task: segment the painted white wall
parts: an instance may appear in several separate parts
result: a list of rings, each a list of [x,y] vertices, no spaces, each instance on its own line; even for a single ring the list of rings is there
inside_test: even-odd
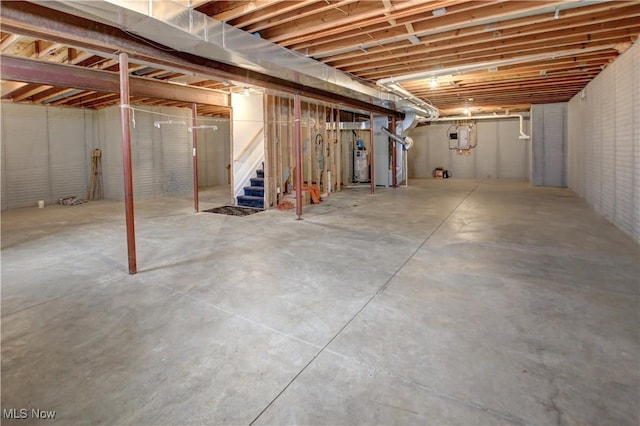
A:
[[[587,85],[583,92],[579,93],[571,99],[568,105],[568,184],[571,189],[583,198],[599,213],[640,243],[640,43],[636,43],[619,57]]]
[[[459,155],[453,150],[449,150],[448,128],[455,123],[449,122],[438,122],[415,128],[408,134],[414,139],[414,145],[408,152],[409,179],[432,177],[433,170],[437,167],[442,167],[450,171],[454,178],[475,178],[529,180],[530,163],[529,159],[530,145],[529,140],[519,140],[519,119],[513,119],[477,120],[475,126],[478,146],[470,151],[470,155]],[[524,119],[525,134],[529,134],[529,119]]]
[[[36,206],[39,199],[48,204],[57,202],[58,199],[69,196],[87,197],[91,173],[91,164],[90,153],[95,148],[94,127],[95,111],[89,110],[4,103],[1,110],[2,182],[2,209],[32,206]]]
[[[262,94],[253,94],[233,93],[231,97],[233,112],[233,129],[232,133],[233,159],[233,173],[232,177],[234,190],[234,198],[244,193],[243,188],[249,185],[251,177],[256,177],[256,170],[262,168],[262,163],[265,159],[264,146],[265,142],[264,131],[264,103]]]

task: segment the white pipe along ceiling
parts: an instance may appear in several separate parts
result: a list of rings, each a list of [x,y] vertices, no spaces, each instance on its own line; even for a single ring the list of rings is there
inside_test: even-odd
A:
[[[524,131],[523,114],[509,114],[499,115],[486,115],[468,116],[448,117],[440,118],[433,120],[419,120],[422,121],[454,121],[473,120],[496,119],[515,118],[519,118],[520,128],[519,133],[520,131],[519,139],[524,140],[530,139],[530,136],[525,134]]]

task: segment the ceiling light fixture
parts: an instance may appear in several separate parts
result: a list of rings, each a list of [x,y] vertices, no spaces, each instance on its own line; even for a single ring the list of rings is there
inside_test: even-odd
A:
[[[557,7],[555,8],[554,19],[559,19],[559,7]]]
[[[430,81],[430,86],[432,89],[436,88],[438,84],[437,83],[437,77],[432,77]]]

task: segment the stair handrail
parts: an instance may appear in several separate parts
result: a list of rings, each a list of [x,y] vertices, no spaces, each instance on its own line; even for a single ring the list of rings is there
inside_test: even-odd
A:
[[[259,141],[258,136],[263,132],[264,128],[264,126],[263,125],[252,137],[249,143],[245,145],[245,146],[241,152],[237,157],[234,157],[234,161],[239,161],[249,149],[250,148],[257,142],[255,141]]]

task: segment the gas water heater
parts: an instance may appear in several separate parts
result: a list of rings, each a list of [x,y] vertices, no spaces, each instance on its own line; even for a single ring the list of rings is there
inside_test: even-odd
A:
[[[353,180],[355,182],[361,183],[364,182],[370,182],[369,169],[368,158],[367,151],[362,140],[356,140],[356,149],[354,149]]]

